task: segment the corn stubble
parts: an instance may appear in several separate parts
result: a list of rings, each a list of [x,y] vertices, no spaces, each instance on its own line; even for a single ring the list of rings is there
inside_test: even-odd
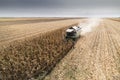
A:
[[[68,27],[64,27],[66,28],[59,29],[49,32],[43,33],[45,34],[40,34],[40,35],[33,38],[26,39],[25,41],[19,42],[15,41],[14,44],[12,44],[8,47],[4,49],[0,52],[1,57],[0,62],[0,78],[2,78],[4,80],[26,80],[37,77],[44,74],[45,72],[48,73],[55,65],[60,59],[64,57],[67,52],[69,52],[69,51],[72,47],[73,46],[72,41],[65,42],[64,39],[65,29]]]

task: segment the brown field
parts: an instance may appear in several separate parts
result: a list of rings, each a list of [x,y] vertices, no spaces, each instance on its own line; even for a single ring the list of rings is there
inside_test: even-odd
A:
[[[120,21],[120,18],[110,18],[111,20]]]
[[[57,65],[51,73],[51,74],[46,77],[45,80],[120,80],[120,22],[112,20],[108,20],[104,19],[100,24],[100,25],[93,30],[93,31],[88,34],[87,34],[79,39],[79,40],[75,46],[76,48],[71,51],[71,52],[67,54],[63,60]]]
[[[53,21],[51,22],[55,21],[58,21],[72,19],[77,19],[75,18],[0,18],[0,26],[10,25],[21,24],[35,23],[49,22]]]
[[[64,38],[65,30],[69,27],[73,25],[77,25],[78,23],[82,23],[87,21],[84,19],[68,19],[52,21],[40,21],[40,23],[38,19],[35,23],[35,19],[30,20],[23,19],[22,23],[20,18],[17,23],[14,19],[12,24],[9,19],[7,23],[1,23],[0,30],[0,43],[1,49],[0,54],[0,77],[4,80],[26,80],[35,77],[46,80],[120,80],[120,22],[112,19],[103,19],[98,26],[93,28],[92,32],[89,32],[82,36],[81,37],[77,42],[74,49],[72,49],[73,45],[72,41],[67,42],[67,44],[64,40]],[[48,73],[46,72],[51,72],[46,77],[44,76]],[[5,47],[2,48],[2,46],[7,46]],[[5,22],[5,20],[1,21]],[[60,62],[58,61],[61,60]]]
[[[0,38],[1,49],[0,54],[0,79],[15,80],[24,80],[37,77],[42,78],[49,72],[62,57],[71,49],[73,45],[72,41],[67,42],[64,42],[64,36],[66,28],[70,27],[73,25],[77,25],[80,20],[76,19],[69,19],[65,20],[59,20],[47,22],[48,21],[44,22],[32,23],[31,22],[28,24],[16,24],[0,26]]]
[[[60,18],[54,19],[54,18],[50,20],[49,18],[45,21],[44,17],[43,19],[39,18],[41,19],[37,18],[39,19],[31,19],[31,18],[29,19],[23,18],[23,22],[21,19],[21,17],[19,20],[19,18],[17,19],[10,19],[5,21],[5,20],[1,22],[0,23],[1,23],[0,28],[0,45],[3,45],[8,44],[13,41],[16,40],[32,36],[37,35],[37,34],[46,32],[57,29],[67,26],[71,25],[72,24],[80,22],[80,20],[78,19],[67,19],[67,20],[63,18],[61,19],[62,18],[58,19]],[[8,23],[5,22],[8,21]],[[10,22],[12,21],[13,23]],[[40,22],[43,21],[45,22]],[[20,22],[19,21],[20,19]],[[55,21],[52,21],[53,20]],[[22,24],[21,22],[22,21]],[[25,23],[26,22],[28,23]]]

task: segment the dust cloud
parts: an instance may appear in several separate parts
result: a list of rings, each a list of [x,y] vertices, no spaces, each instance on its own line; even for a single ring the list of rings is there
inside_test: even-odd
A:
[[[82,28],[81,31],[81,35],[85,35],[86,33],[91,32],[93,28],[98,26],[102,20],[99,18],[93,18],[89,19],[87,22],[83,23],[81,23],[78,25]]]

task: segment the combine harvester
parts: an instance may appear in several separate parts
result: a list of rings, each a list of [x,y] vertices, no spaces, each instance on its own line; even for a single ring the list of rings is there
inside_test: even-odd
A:
[[[66,30],[66,35],[65,36],[66,40],[72,39],[74,42],[78,39],[79,39],[81,35],[80,36],[81,32],[81,27],[77,26],[74,26],[70,27],[70,28]]]

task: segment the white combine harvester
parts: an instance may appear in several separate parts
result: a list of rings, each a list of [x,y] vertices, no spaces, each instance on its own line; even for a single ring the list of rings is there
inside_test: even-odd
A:
[[[66,36],[65,36],[67,40],[70,39],[74,40],[75,42],[79,37],[80,39],[81,28],[78,26],[74,26],[70,27],[70,28],[66,30]]]

